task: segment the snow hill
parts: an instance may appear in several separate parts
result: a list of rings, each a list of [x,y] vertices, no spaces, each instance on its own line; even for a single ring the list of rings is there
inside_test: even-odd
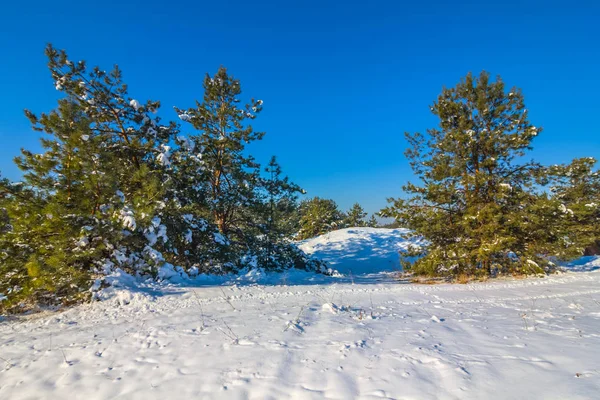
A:
[[[343,274],[365,275],[376,274],[383,272],[401,271],[399,252],[407,249],[418,242],[406,240],[402,236],[409,232],[407,229],[393,229],[357,227],[338,230],[302,242],[299,246],[303,251],[317,258],[327,261],[332,268]]]
[[[241,399],[594,399],[600,391],[600,257],[579,259],[572,271],[544,278],[493,281],[463,285],[414,285],[380,278],[379,272],[396,270],[397,250],[406,244],[400,237],[402,230],[355,228],[331,233],[302,243],[302,248],[331,262],[335,268],[361,278],[354,283],[345,277],[312,277],[299,271],[273,275],[255,271],[237,277],[178,279],[176,283],[139,282],[128,276],[113,276],[117,286],[103,293],[105,301],[81,305],[62,312],[3,319],[0,323],[0,399]]]

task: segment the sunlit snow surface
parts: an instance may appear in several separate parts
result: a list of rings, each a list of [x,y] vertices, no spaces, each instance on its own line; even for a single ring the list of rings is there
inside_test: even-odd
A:
[[[352,275],[360,278],[363,274],[371,277],[375,275],[401,271],[400,252],[408,250],[412,246],[417,246],[422,242],[417,239],[407,240],[403,238],[409,231],[405,229],[361,228],[347,228],[328,233],[302,242],[299,247],[308,254],[325,261],[334,269],[345,275]]]
[[[119,285],[102,293],[106,301],[82,305],[60,313],[44,313],[28,317],[6,318],[0,323],[0,399],[368,399],[595,399],[600,391],[600,258],[590,257],[577,261],[570,272],[543,278],[494,281],[464,285],[418,285],[393,281],[390,275],[379,272],[397,270],[397,251],[405,245],[398,230],[350,228],[302,243],[301,248],[326,259],[345,276],[323,277],[297,271],[270,275],[255,270],[238,277],[200,277],[195,281],[180,279],[178,284],[142,282],[118,273],[111,278]]]

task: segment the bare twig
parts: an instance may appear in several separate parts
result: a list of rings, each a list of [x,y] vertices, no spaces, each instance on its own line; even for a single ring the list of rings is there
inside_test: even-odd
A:
[[[219,328],[220,331],[236,345],[239,341],[239,337],[229,326],[225,321],[226,320],[222,320],[223,323],[227,329],[228,330],[224,330],[221,328]]]
[[[591,293],[589,296],[592,300],[593,301],[598,305],[600,306],[600,302],[593,297],[592,297]]]
[[[528,314],[524,313],[521,315],[521,319],[522,318],[524,322],[526,332],[527,331],[529,331],[527,321],[526,319],[527,315]]]
[[[530,311],[531,311],[531,315],[533,327],[534,331],[538,331],[537,330],[536,324],[534,311],[535,305],[535,299],[532,299],[532,305]]]
[[[432,318],[434,316],[428,312],[428,311],[421,307],[418,307],[418,309],[421,309],[423,311]]]
[[[237,310],[225,293],[223,289],[221,287],[221,291],[223,295],[226,302],[231,306],[234,311],[238,311]]]
[[[300,318],[305,306],[303,306],[305,305],[301,306],[300,310],[295,320],[288,322],[287,327],[282,331],[285,332],[294,324],[298,325],[300,321]]]
[[[196,299],[200,309],[201,315],[202,327],[201,327],[203,331],[206,327],[205,322],[205,316],[204,316],[202,304],[195,290],[192,290],[193,293]]]
[[[65,353],[63,349],[61,349],[61,353],[62,353],[65,364],[66,364],[69,366],[73,364],[71,362],[67,360]]]
[[[365,317],[363,316],[366,315],[366,314],[362,308],[359,311],[358,319],[361,320]]]
[[[6,359],[2,357],[0,357],[0,361],[1,360],[5,362],[5,369],[7,369],[11,367],[12,365],[9,360]]]

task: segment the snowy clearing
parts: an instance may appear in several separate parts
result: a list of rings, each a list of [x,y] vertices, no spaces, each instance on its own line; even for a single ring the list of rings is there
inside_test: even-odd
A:
[[[328,262],[331,267],[345,275],[352,275],[370,279],[374,278],[378,275],[386,275],[392,272],[397,272],[401,270],[399,255],[399,251],[408,250],[410,246],[418,245],[419,241],[403,239],[403,235],[410,231],[406,229],[390,229],[380,228],[356,227],[337,230],[302,242],[299,246],[305,253]]]
[[[273,274],[268,280],[260,274],[248,274],[236,281],[202,279],[177,285],[149,283],[108,291],[106,301],[82,305],[60,313],[48,313],[6,320],[0,323],[0,399],[45,398],[126,399],[288,399],[451,399],[512,398],[592,399],[600,390],[600,258],[588,257],[577,262],[576,271],[547,277],[518,280],[502,280],[464,285],[418,285],[367,278],[376,271],[370,264],[384,270],[399,241],[381,239],[398,232],[385,230],[354,232],[332,232],[329,243],[321,237],[302,245],[331,258],[339,250],[339,259],[334,268],[367,274],[355,285],[346,278],[322,277],[311,282],[306,273]],[[252,281],[272,283],[256,285]]]

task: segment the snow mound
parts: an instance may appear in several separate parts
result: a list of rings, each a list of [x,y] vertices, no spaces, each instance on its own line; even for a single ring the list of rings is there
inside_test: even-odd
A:
[[[407,250],[412,246],[419,245],[419,240],[413,239],[407,239],[403,236],[409,233],[409,229],[394,229],[359,227],[353,227],[330,232],[314,238],[303,241],[299,244],[299,248],[309,255],[327,262],[331,268],[343,274],[362,275],[397,271],[401,270],[400,259],[400,253]]]
[[[600,269],[600,256],[585,256],[576,260],[566,263],[563,267],[567,270],[577,272],[587,272],[596,270]]]

